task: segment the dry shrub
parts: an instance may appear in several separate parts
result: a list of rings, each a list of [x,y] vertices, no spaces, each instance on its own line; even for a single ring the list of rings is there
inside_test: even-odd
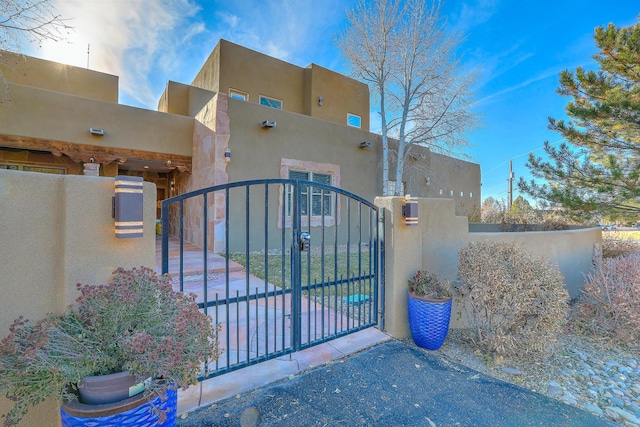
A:
[[[587,276],[587,282],[579,302],[580,323],[588,331],[598,336],[608,336],[621,341],[632,347],[640,347],[640,253],[630,253],[613,258],[604,259],[601,265],[592,273]]]
[[[557,337],[565,324],[568,311],[569,296],[563,285],[563,278],[557,266],[552,266],[546,259],[535,256],[514,243],[503,243],[486,241],[471,243],[459,251],[459,280],[456,289],[461,299],[469,324],[475,331],[476,343],[483,351],[500,355],[518,357],[538,357],[549,351],[557,341]]]
[[[603,233],[602,248],[602,254],[603,258],[610,258],[636,252],[640,252],[640,242],[626,233],[620,232],[607,232]]]

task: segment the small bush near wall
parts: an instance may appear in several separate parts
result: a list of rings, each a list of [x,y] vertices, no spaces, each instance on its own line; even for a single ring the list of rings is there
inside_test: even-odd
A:
[[[558,336],[566,322],[569,296],[563,285],[563,278],[557,266],[552,266],[546,259],[535,256],[514,243],[484,241],[470,243],[459,251],[459,280],[456,289],[467,316],[468,323],[475,333],[476,345],[486,352],[507,356],[538,356],[550,350],[556,342]]]
[[[630,253],[613,258],[604,259],[602,265],[589,275],[582,295],[578,303],[580,324],[589,332],[599,336],[610,336],[632,347],[640,349],[640,253]]]
[[[608,231],[603,232],[602,249],[602,258],[609,258],[640,252],[640,239],[632,234],[625,232],[615,232]]]

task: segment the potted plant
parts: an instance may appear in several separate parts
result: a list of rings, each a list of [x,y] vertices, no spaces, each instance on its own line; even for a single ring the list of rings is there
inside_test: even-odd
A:
[[[19,317],[10,328],[10,334],[2,340],[0,348],[0,395],[5,395],[15,403],[5,416],[5,426],[17,424],[30,408],[52,396],[62,403],[61,413],[63,425],[84,425],[84,421],[74,421],[91,416],[95,409],[96,417],[128,416],[127,411],[140,412],[135,405],[144,405],[152,412],[153,424],[134,423],[137,425],[154,425],[170,417],[168,425],[175,424],[177,388],[196,383],[204,362],[217,359],[220,351],[217,338],[219,327],[212,324],[210,317],[200,312],[194,296],[173,291],[169,275],[158,276],[151,268],[115,270],[112,281],[105,285],[77,285],[81,296],[64,313],[51,315],[34,323]],[[97,396],[83,397],[84,391],[98,390]],[[110,425],[125,424],[122,420],[114,420]],[[124,387],[124,392],[116,390],[118,385]]]
[[[448,281],[441,281],[437,275],[426,270],[419,270],[409,280],[408,303],[408,313],[410,330],[415,343],[420,347],[435,351],[442,346],[448,332],[452,303],[452,295]]]

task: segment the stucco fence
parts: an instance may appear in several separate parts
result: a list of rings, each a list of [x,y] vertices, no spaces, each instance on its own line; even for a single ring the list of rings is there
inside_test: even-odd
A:
[[[602,245],[602,234],[600,228],[587,228],[557,231],[509,232],[486,231],[471,231],[491,228],[481,224],[469,224],[466,216],[455,216],[454,201],[450,199],[418,198],[418,226],[406,226],[402,213],[403,197],[385,197],[375,199],[376,205],[385,209],[385,245],[386,259],[384,328],[386,332],[395,337],[402,338],[410,336],[407,315],[407,281],[418,269],[426,269],[453,283],[458,279],[458,251],[470,242],[486,241],[516,242],[532,253],[546,256],[552,264],[556,264],[564,277],[565,286],[572,298],[579,297],[584,281],[584,275],[590,271],[593,261],[595,244]],[[454,304],[451,327],[464,327],[461,319],[454,315],[462,309]]]
[[[66,175],[62,176],[5,170],[0,170],[0,274],[0,337],[6,336],[13,320],[21,315],[33,320],[44,317],[48,313],[62,311],[77,298],[76,283],[106,283],[117,267],[153,266],[155,262],[155,234],[156,190],[154,184],[144,182],[144,238],[119,239],[115,237],[115,223],[111,215],[115,184],[114,178]],[[600,229],[591,229],[554,232],[506,233],[470,233],[466,217],[455,216],[454,200],[448,199],[419,199],[419,224],[416,228],[404,225],[401,197],[377,198],[375,203],[386,210],[386,265],[385,330],[396,338],[409,336],[407,321],[407,280],[417,269],[426,268],[451,281],[457,278],[457,251],[468,242],[487,239],[500,240],[517,240],[532,251],[548,255],[552,261],[559,264],[572,296],[578,295],[582,282],[582,274],[588,271],[591,264],[593,244],[602,242]],[[57,426],[60,420],[50,415],[56,413],[55,402],[50,400],[31,411],[20,425],[29,426]],[[10,403],[0,395],[0,413],[6,413]]]
[[[112,217],[112,198],[115,192],[115,178],[66,175],[53,175],[0,169],[0,312],[0,338],[5,337],[13,320],[21,315],[31,320],[38,320],[48,313],[61,312],[78,297],[76,283],[91,284],[107,283],[117,267],[155,266],[155,208],[156,190],[154,184],[144,182],[144,238],[115,238],[115,221]],[[60,424],[55,402],[50,400],[31,411],[19,425],[28,426],[55,426]],[[0,414],[6,413],[10,406],[6,399],[0,395]]]

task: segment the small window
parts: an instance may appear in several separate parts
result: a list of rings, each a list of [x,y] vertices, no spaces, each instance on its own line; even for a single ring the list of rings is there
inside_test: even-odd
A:
[[[283,104],[281,100],[270,98],[264,96],[260,96],[260,105],[271,107],[271,108],[282,109],[282,104]]]
[[[248,99],[248,94],[249,93],[229,88],[229,96],[234,99],[242,100],[243,101],[247,101]]]
[[[460,192],[460,197],[464,197],[464,192]]]
[[[334,192],[328,191],[319,187],[311,186],[311,192],[309,186],[305,185],[300,187],[299,200],[299,204],[300,214],[307,217],[311,208],[311,216],[319,217],[323,215],[327,216],[332,216],[333,210],[333,204]],[[289,178],[310,181],[322,184],[332,185],[332,175],[315,172],[289,170]],[[289,186],[287,193],[287,215],[291,216],[291,202],[292,198],[291,189]]]
[[[55,174],[66,174],[66,168],[52,167],[29,165],[4,164],[3,164],[0,164],[0,169],[17,170],[32,172],[44,173]]]
[[[352,127],[361,128],[361,118],[360,116],[348,113],[347,116],[347,124]]]

